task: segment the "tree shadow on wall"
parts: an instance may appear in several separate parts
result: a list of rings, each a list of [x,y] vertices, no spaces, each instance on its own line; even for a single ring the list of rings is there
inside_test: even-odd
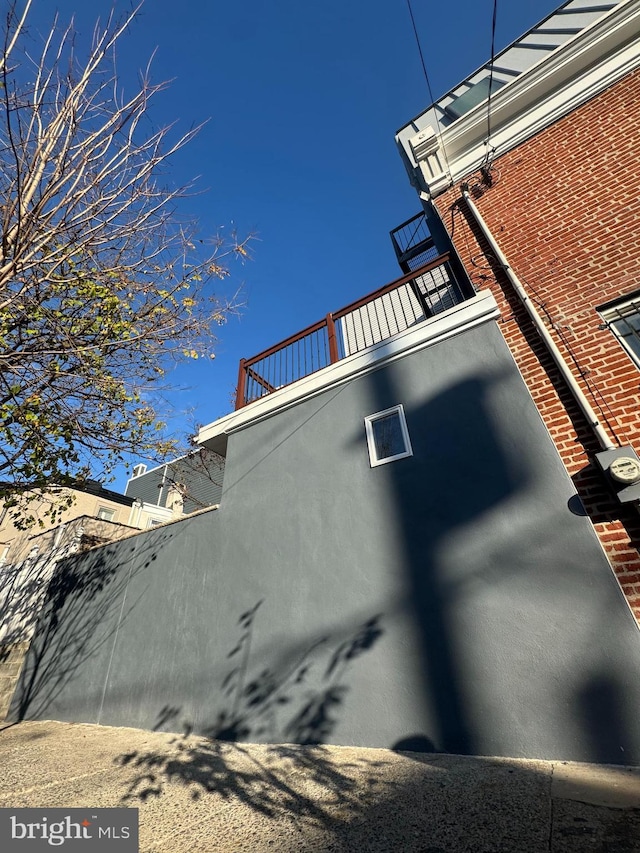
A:
[[[367,790],[379,784],[375,772],[363,775],[365,761],[336,762],[322,745],[330,739],[349,691],[348,676],[352,665],[376,644],[383,633],[380,615],[376,615],[344,634],[336,633],[319,638],[282,665],[255,671],[252,666],[252,645],[255,621],[262,603],[258,602],[238,618],[239,640],[227,654],[229,668],[221,680],[217,693],[223,698],[223,707],[214,711],[212,724],[197,727],[207,739],[191,737],[195,725],[182,717],[180,707],[163,706],[153,730],[180,729],[183,733],[170,738],[167,750],[135,751],[117,757],[117,764],[134,768],[137,773],[121,801],[128,804],[162,795],[167,785],[178,782],[188,787],[193,800],[214,792],[226,800],[235,799],[267,817],[304,817],[322,822],[327,816],[323,806],[340,802],[358,809],[364,786]],[[247,747],[238,742],[269,741],[269,745]],[[368,761],[365,766],[374,772],[382,762]]]
[[[56,701],[86,664],[108,653],[120,625],[133,611],[140,599],[127,600],[126,592],[133,575],[150,567],[172,533],[163,530],[115,543],[61,560],[56,567],[47,588],[43,606],[24,663],[7,718],[10,725],[25,719],[41,719],[58,713]]]
[[[0,608],[0,662],[6,660],[12,646],[27,639],[29,631],[36,621],[38,608],[41,606],[51,578],[51,572],[47,572],[47,566],[39,560],[34,560],[29,557],[17,563],[1,567]]]

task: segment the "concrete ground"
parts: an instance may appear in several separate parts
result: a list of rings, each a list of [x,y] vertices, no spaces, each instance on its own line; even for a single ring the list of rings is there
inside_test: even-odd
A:
[[[124,805],[140,809],[140,850],[176,853],[264,851],[279,853],[341,851],[393,853],[597,853],[640,853],[640,768],[607,767],[563,762],[462,757],[436,754],[396,753],[387,750],[332,747],[266,746],[225,744],[198,738],[128,729],[49,722],[26,722],[0,730],[0,807],[110,807]]]

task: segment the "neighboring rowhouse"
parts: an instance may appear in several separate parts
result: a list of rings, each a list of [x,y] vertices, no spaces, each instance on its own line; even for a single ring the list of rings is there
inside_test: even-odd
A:
[[[196,448],[191,452],[171,461],[150,469],[144,464],[136,465],[125,489],[125,495],[142,501],[142,511],[152,512],[154,516],[148,527],[159,523],[158,519],[168,520],[219,504],[224,474],[224,458],[203,448]]]
[[[571,0],[401,129],[397,138],[410,178],[422,200],[424,224],[435,240],[436,251],[448,250],[451,239],[478,292],[491,290],[501,310],[500,329],[579,494],[632,608],[640,617],[640,505],[640,405],[640,155],[640,0]],[[399,251],[414,248],[420,237],[404,231]]]
[[[99,482],[88,480],[74,488],[53,486],[47,491],[27,493],[18,506],[12,507],[9,502],[0,505],[0,565],[10,564],[15,565],[30,556],[41,555],[53,546],[54,541],[63,535],[61,528],[73,519],[85,517],[117,525],[132,526],[132,499],[111,490],[105,489]],[[32,522],[25,525],[16,522],[16,511],[24,519],[31,516]],[[111,537],[105,534],[104,541],[110,541]],[[99,540],[92,543],[99,544]]]

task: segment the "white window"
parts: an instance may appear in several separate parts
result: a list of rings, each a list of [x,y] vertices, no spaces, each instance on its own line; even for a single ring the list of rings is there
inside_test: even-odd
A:
[[[115,510],[107,507],[99,507],[97,515],[98,518],[104,520],[109,521],[113,521],[115,517]]]
[[[599,311],[606,325],[622,344],[638,367],[640,367],[640,294],[636,298],[624,300],[602,307]]]
[[[365,426],[371,467],[373,467],[413,455],[402,404],[365,417]]]

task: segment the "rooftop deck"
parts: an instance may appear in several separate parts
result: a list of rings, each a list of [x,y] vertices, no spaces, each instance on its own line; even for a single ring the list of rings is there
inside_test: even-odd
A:
[[[474,296],[473,287],[454,275],[448,253],[433,258],[405,275],[338,310],[328,314],[324,318],[251,358],[241,360],[236,397],[236,410],[245,406],[345,358],[392,337]],[[417,247],[419,252],[403,266],[410,268],[436,252],[421,238],[418,244],[411,235],[420,233],[421,223],[419,215],[396,229],[396,240],[406,256]]]

